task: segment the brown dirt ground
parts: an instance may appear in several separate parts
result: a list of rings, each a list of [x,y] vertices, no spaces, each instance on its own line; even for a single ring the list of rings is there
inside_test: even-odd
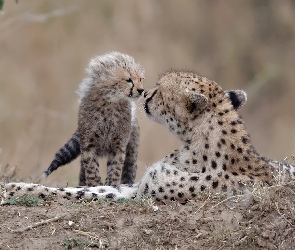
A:
[[[189,201],[185,206],[173,201],[167,204],[156,204],[151,200],[111,202],[112,201],[73,202],[53,198],[42,202],[39,206],[30,207],[23,205],[0,205],[0,249],[152,249],[294,249],[295,243],[295,183],[290,183],[271,187],[257,187],[252,191],[242,195],[221,196],[204,193],[195,201]]]

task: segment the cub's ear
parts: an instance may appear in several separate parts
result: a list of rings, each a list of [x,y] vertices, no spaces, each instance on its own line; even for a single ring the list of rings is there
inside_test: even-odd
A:
[[[191,91],[187,91],[189,92],[186,92],[186,108],[188,109],[189,113],[193,113],[194,111],[203,109],[207,104],[208,100],[206,96],[202,94],[199,94]]]
[[[226,94],[229,98],[230,99],[233,106],[235,110],[239,109],[241,107],[246,103],[247,99],[247,95],[245,91],[241,90],[226,90],[225,92]]]

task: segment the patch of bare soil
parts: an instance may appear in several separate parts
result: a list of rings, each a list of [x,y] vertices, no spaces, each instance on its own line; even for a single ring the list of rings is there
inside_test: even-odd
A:
[[[156,204],[150,199],[138,201],[130,201],[122,200],[118,202],[105,201],[79,202],[75,203],[64,200],[53,199],[44,201],[37,206],[28,207],[29,203],[21,205],[4,205],[0,207],[0,249],[294,249],[295,243],[295,186],[293,182],[285,185],[270,187],[256,188],[252,191],[241,195],[223,196],[213,195],[208,193],[200,195],[196,201],[189,201],[185,206],[173,201],[166,204]]]

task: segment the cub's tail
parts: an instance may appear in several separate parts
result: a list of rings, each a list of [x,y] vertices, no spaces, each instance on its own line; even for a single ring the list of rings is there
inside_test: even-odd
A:
[[[44,177],[48,177],[52,172],[59,168],[59,167],[69,163],[75,159],[80,155],[80,140],[78,131],[76,131],[63,147],[59,149],[59,150],[55,155],[54,160],[53,160],[48,168],[43,174]]]

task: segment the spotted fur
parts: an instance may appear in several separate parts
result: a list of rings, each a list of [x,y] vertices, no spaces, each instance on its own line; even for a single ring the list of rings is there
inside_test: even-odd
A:
[[[165,73],[161,76],[156,87],[145,93],[144,109],[150,119],[161,124],[169,129],[169,131],[182,141],[182,146],[148,168],[140,182],[129,186],[121,186],[116,188],[108,186],[83,189],[74,188],[60,189],[48,189],[48,194],[53,193],[59,196],[71,199],[84,198],[88,199],[107,198],[117,199],[122,198],[139,198],[143,196],[151,196],[158,200],[176,200],[183,202],[196,197],[198,193],[207,190],[217,193],[236,191],[251,188],[252,184],[258,182],[270,185],[274,184],[274,173],[279,170],[284,171],[291,178],[295,178],[295,167],[291,165],[264,158],[257,153],[251,143],[243,121],[236,111],[246,100],[246,94],[242,91],[225,91],[216,83],[192,72],[174,71]],[[34,184],[18,183],[4,184],[5,197],[19,196],[26,193],[37,195],[44,195],[46,187]]]
[[[102,181],[99,173],[99,166],[98,159],[102,157],[108,157],[107,168],[107,175],[105,184],[110,185],[117,186],[121,183],[129,184],[134,183],[137,165],[136,166],[139,138],[139,128],[136,116],[136,106],[134,102],[144,91],[142,83],[144,76],[144,69],[135,59],[128,55],[117,52],[112,52],[107,54],[95,57],[90,62],[87,69],[88,76],[81,84],[78,91],[80,105],[78,119],[78,129],[71,138],[56,154],[54,159],[47,170],[44,173],[45,178],[57,168],[70,162],[76,158],[81,154],[81,167],[79,181],[79,185],[84,186],[84,185],[91,186],[102,185]]]

